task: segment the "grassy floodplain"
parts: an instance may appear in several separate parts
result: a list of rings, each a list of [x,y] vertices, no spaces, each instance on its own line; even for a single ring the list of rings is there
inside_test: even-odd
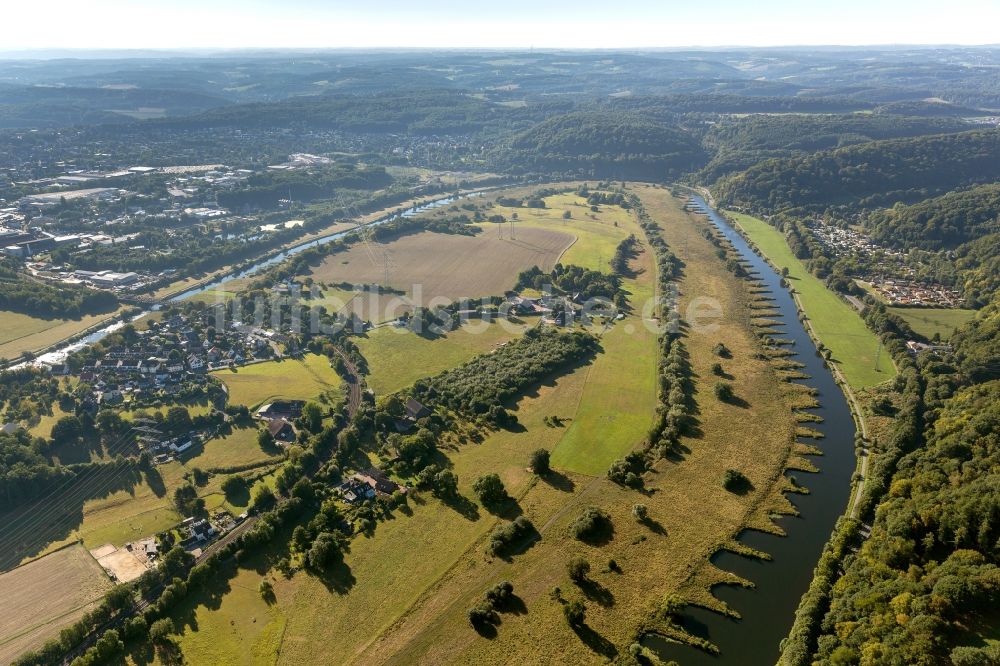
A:
[[[621,454],[602,448],[621,421],[601,430],[600,417],[616,408],[603,402],[622,387],[637,383],[624,359],[637,352],[621,321],[601,340],[612,367],[621,367],[619,389],[610,386],[613,372],[601,373],[602,358],[545,383],[514,406],[520,428],[490,433],[482,442],[449,446],[441,451],[459,478],[459,493],[472,500],[475,477],[495,471],[541,536],[509,560],[485,556],[484,540],[499,519],[480,505],[460,512],[425,493],[413,494],[409,509],[380,524],[372,537],[356,537],[341,569],[321,578],[301,572],[289,579],[266,573],[274,554],[245,563],[236,579],[240,584],[196,609],[196,624],[187,625],[180,640],[185,658],[192,663],[266,663],[275,659],[270,630],[237,631],[245,613],[234,600],[256,584],[249,572],[272,577],[277,601],[264,614],[252,613],[268,627],[281,625],[277,663],[541,663],[559,653],[567,663],[594,663],[622,654],[664,594],[678,593],[701,603],[719,606],[707,589],[727,576],[710,565],[708,557],[747,525],[770,530],[769,513],[789,510],[781,491],[781,473],[790,455],[795,426],[790,407],[793,391],[768,362],[752,358],[758,344],[748,324],[745,286],[729,274],[692,221],[665,189],[637,187],[668,240],[688,265],[681,286],[681,311],[695,294],[718,298],[725,314],[712,335],[691,336],[687,344],[695,371],[700,432],[684,441],[684,451],[676,460],[661,461],[646,479],[648,494],[622,488],[608,481],[595,463],[592,473],[575,471],[593,457]],[[469,627],[466,612],[491,584],[510,579],[524,608],[516,613],[504,613],[495,637],[482,637]],[[615,532],[605,544],[587,545],[570,537],[568,526],[588,504],[601,507],[611,515]],[[752,402],[749,408],[721,403],[712,396],[712,347],[721,340],[735,352],[726,365],[737,394]],[[563,599],[582,599],[587,605],[587,632],[570,631],[562,616],[562,605],[550,594],[557,585]],[[538,447],[561,451],[555,473],[541,480],[526,469],[529,454]],[[565,563],[576,554],[591,561],[593,585],[581,590],[566,578]],[[742,496],[724,491],[721,477],[736,461],[756,489]],[[654,526],[638,524],[630,514],[633,503],[646,503]],[[595,440],[587,440],[585,426],[572,433],[574,424],[591,419]],[[613,574],[604,564],[615,559],[622,572]],[[642,436],[637,426],[630,446],[638,445]],[[551,426],[552,415],[563,418],[563,426]],[[420,344],[448,344],[446,338]]]
[[[762,252],[778,267],[787,267],[789,271],[788,281],[799,294],[802,306],[816,334],[829,349],[851,387],[859,389],[894,378],[896,371],[889,354],[882,353],[879,362],[879,370],[874,369],[879,342],[877,338],[867,327],[853,308],[842,300],[806,269],[802,262],[793,255],[780,231],[761,220],[745,214],[726,212],[734,218]]]
[[[651,252],[647,251],[631,262],[632,277],[623,280],[623,286],[629,293],[633,311],[601,336],[602,352],[588,370],[587,383],[574,417],[559,444],[552,453],[552,464],[562,469],[597,476],[604,474],[614,460],[622,457],[641,443],[648,431],[656,408],[657,390],[656,366],[658,345],[655,322],[643,319],[643,306],[654,297],[655,266]],[[624,227],[641,238],[641,230],[631,221]]]

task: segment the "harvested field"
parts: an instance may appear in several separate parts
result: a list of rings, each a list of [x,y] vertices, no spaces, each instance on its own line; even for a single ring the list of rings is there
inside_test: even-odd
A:
[[[422,304],[435,297],[451,300],[459,298],[500,294],[513,287],[518,273],[535,265],[549,271],[575,239],[571,234],[549,229],[527,228],[517,230],[517,240],[499,239],[497,234],[486,231],[474,236],[426,232],[393,240],[383,245],[391,257],[389,286],[402,290]],[[380,283],[385,280],[382,262],[374,263],[364,247],[354,247],[348,251],[327,258],[311,274],[314,279],[325,282]],[[419,294],[414,288],[419,284]]]
[[[77,620],[98,601],[112,585],[101,566],[82,545],[75,544],[0,575],[0,594],[5,612],[0,615],[0,663],[9,663],[20,654],[41,645],[47,640],[57,636],[59,631]]]

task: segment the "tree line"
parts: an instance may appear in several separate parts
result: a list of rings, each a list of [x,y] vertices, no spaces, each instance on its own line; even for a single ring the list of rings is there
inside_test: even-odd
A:
[[[20,270],[17,260],[3,257],[0,261],[0,310],[8,310],[22,313],[41,318],[64,318],[77,319],[86,315],[112,312],[118,305],[117,297],[111,292],[91,289],[80,286],[57,284],[50,283],[28,277]]]

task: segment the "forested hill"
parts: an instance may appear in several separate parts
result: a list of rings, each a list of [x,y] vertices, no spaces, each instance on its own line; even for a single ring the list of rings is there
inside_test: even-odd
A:
[[[699,181],[710,183],[730,173],[744,170],[771,158],[792,157],[822,150],[830,150],[871,141],[959,132],[970,129],[966,122],[955,119],[921,118],[866,114],[820,115],[756,115],[721,119],[708,131],[703,140],[705,147],[714,153],[712,160],[699,174]]]
[[[1000,650],[983,642],[979,634],[991,623],[1000,598],[997,539],[1000,532],[1000,429],[1000,381],[967,388],[945,402],[935,426],[929,431],[927,444],[900,461],[901,471],[894,477],[889,497],[883,502],[871,536],[840,581],[825,623],[830,633],[820,637],[818,657],[825,663],[844,664],[860,663],[985,665],[997,663]]]
[[[1000,232],[986,235],[956,248],[952,253],[954,265],[962,271],[963,288],[971,304],[980,304],[988,302],[1000,291]]]
[[[784,663],[865,664],[946,664],[972,666],[1000,663],[1000,645],[983,639],[995,636],[996,610],[1000,605],[1000,380],[1000,299],[996,301],[953,337],[954,354],[937,360],[932,354],[917,359],[922,391],[911,392],[899,405],[898,429],[882,443],[889,448],[878,455],[890,460],[893,447],[899,446],[903,454],[896,465],[888,465],[876,455],[872,478],[878,479],[880,469],[892,470],[885,484],[886,492],[875,511],[869,538],[843,562],[843,574],[832,587],[829,608],[822,620],[813,656],[785,655]]]
[[[965,186],[1000,180],[1000,131],[991,129],[922,137],[871,142],[801,157],[770,160],[719,181],[713,189],[718,200],[726,207],[744,207],[754,211],[779,211],[793,209],[820,211],[841,206],[849,208],[887,206],[899,202],[909,203]]]
[[[907,249],[915,247],[930,250],[950,249],[988,234],[1000,232],[1000,182],[942,195],[908,206],[902,205],[876,211],[870,214],[866,222],[866,226],[871,237],[880,244]]]
[[[498,156],[513,167],[529,171],[535,170],[589,172],[624,178],[670,178],[698,168],[708,159],[696,137],[674,126],[638,113],[615,113],[595,111],[584,111],[553,117],[516,136],[508,149]]]

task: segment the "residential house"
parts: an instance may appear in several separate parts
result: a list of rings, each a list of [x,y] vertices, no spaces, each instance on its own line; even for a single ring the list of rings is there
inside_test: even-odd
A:
[[[282,418],[277,418],[270,421],[268,425],[268,429],[271,435],[276,441],[285,442],[294,442],[296,435],[295,430],[290,422]]]
[[[352,478],[344,482],[338,487],[345,502],[349,504],[355,504],[362,501],[373,499],[376,495],[376,490],[368,484]]]
[[[149,357],[139,363],[139,373],[146,375],[154,375],[160,371],[164,360],[154,357]]]
[[[398,490],[406,491],[406,488],[401,486],[392,480],[380,469],[373,467],[362,472],[353,475],[351,478],[365,484],[375,490],[377,494],[390,495]]]

